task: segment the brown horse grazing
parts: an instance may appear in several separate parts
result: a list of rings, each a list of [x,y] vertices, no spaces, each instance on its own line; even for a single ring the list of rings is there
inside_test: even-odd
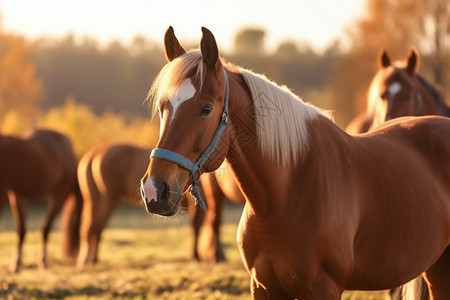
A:
[[[411,49],[409,54],[405,61],[391,64],[391,60],[385,50],[380,51],[378,58],[378,63],[379,69],[372,81],[369,89],[368,98],[367,111],[360,114],[347,126],[346,131],[352,134],[366,132],[370,129],[375,128],[382,123],[393,118],[404,116],[411,116],[434,115],[450,116],[450,110],[441,94],[426,80],[417,73],[420,65],[420,58],[419,54],[415,49]]]
[[[396,287],[424,274],[434,300],[450,299],[450,119],[439,117],[404,118],[394,120],[366,135],[352,136],[339,129],[323,111],[302,101],[287,89],[278,86],[264,77],[221,61],[213,34],[204,27],[200,50],[185,52],[170,27],[165,36],[165,51],[169,62],[160,72],[150,89],[149,100],[153,111],[157,111],[161,119],[160,139],[152,152],[149,167],[141,182],[141,194],[148,213],[173,216],[178,210],[182,193],[192,184],[190,191],[198,199],[197,187],[198,173],[214,171],[226,157],[246,200],[238,231],[238,243],[244,263],[251,277],[251,292],[254,299],[340,299],[344,290],[381,290]]]
[[[78,266],[82,267],[88,264],[95,264],[98,260],[98,248],[102,233],[111,215],[117,207],[122,199],[127,199],[133,204],[139,204],[139,181],[149,162],[149,155],[150,151],[133,145],[117,143],[106,143],[95,147],[86,153],[80,161],[78,168],[78,177],[84,201],[81,229],[81,242],[79,255],[77,261]],[[226,259],[220,241],[220,229],[223,195],[234,201],[239,201],[239,191],[229,170],[225,170],[210,174],[201,179],[208,205],[207,215],[193,206],[188,206],[194,233],[194,243],[192,255],[194,259],[212,259],[220,262]],[[201,226],[205,236],[202,245],[198,245]]]
[[[47,261],[47,243],[53,220],[59,211],[64,207],[64,212],[62,228],[64,233],[63,240],[63,257],[69,258],[76,254],[77,247],[79,220],[81,200],[77,191],[76,167],[77,163],[70,140],[66,136],[54,131],[41,129],[33,131],[22,139],[8,136],[0,135],[0,206],[4,205],[8,196],[11,208],[15,221],[16,231],[18,236],[17,247],[10,264],[10,271],[19,272],[22,259],[22,248],[26,232],[27,201],[33,199],[44,197],[48,198],[48,211],[41,228],[41,237],[42,247],[38,259],[38,267],[46,267]]]

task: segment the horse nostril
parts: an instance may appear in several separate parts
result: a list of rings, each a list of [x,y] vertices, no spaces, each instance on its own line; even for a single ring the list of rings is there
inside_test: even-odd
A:
[[[170,186],[166,183],[165,182],[161,184],[161,188],[159,189],[158,190],[158,199],[159,199],[163,202],[165,202],[169,200],[170,196]]]

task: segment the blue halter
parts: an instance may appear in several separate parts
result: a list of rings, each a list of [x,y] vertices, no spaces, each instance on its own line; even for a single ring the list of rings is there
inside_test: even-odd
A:
[[[201,168],[214,151],[228,123],[228,108],[229,88],[228,77],[224,69],[224,76],[226,85],[224,99],[224,106],[220,122],[210,143],[204,152],[197,160],[195,163],[184,157],[170,150],[156,148],[151,151],[150,158],[160,158],[174,163],[182,167],[190,172],[193,182],[189,190],[189,191],[194,198],[196,203],[200,203],[202,209],[206,211],[206,205],[200,194],[197,184],[200,180],[201,172]]]

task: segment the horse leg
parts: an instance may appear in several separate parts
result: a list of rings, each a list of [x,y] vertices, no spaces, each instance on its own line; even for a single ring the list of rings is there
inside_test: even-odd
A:
[[[83,202],[81,222],[80,233],[80,250],[77,259],[77,266],[81,268],[88,264],[94,264],[94,252],[91,247],[95,244],[95,232],[97,226],[98,218],[94,217],[94,213],[101,210],[100,200],[97,194],[95,196],[89,192],[89,193],[83,192]]]
[[[429,287],[430,295],[430,300],[439,300],[450,299],[450,247],[448,246],[441,256],[433,266],[425,272],[425,279]]]
[[[26,231],[26,225],[27,205],[27,201],[25,198],[17,196],[14,192],[10,191],[8,195],[9,200],[11,209],[15,222],[16,231],[18,238],[16,246],[16,251],[12,256],[9,269],[12,272],[18,273],[19,272],[22,260],[22,248],[25,237]]]
[[[89,241],[90,245],[89,257],[90,261],[94,264],[98,262],[98,258],[99,244],[101,239],[101,235],[109,220],[112,214],[117,207],[120,202],[120,196],[116,195],[108,195],[101,199],[101,207],[100,212],[96,218],[95,227],[94,225],[92,229],[91,234]]]
[[[200,229],[204,221],[205,214],[202,209],[199,205],[190,205],[194,201],[190,195],[186,195],[184,201],[188,202],[187,204],[190,222],[193,230],[193,244],[191,258],[197,261],[201,261],[200,256],[198,252],[199,237]]]
[[[47,266],[47,246],[49,234],[52,228],[53,222],[56,216],[61,210],[64,204],[67,199],[67,195],[62,196],[58,194],[59,195],[51,195],[48,200],[48,204],[47,213],[43,223],[42,223],[40,231],[41,231],[41,250],[37,262],[39,268],[45,269]]]
[[[225,255],[220,239],[220,229],[222,213],[224,195],[218,184],[213,172],[207,175],[202,177],[202,186],[208,207],[202,229],[200,243],[199,252],[203,258],[210,260],[213,259],[217,262],[227,261]]]
[[[82,268],[87,264],[94,264],[98,262],[98,250],[102,232],[106,225],[112,213],[119,203],[120,201],[119,196],[101,196],[96,193],[95,198],[91,194],[89,198],[84,197],[81,231],[81,239],[80,252],[77,261],[77,266]]]
[[[427,284],[422,276],[419,276],[411,281],[399,287],[389,290],[389,294],[385,299],[392,300],[406,300],[410,299],[425,300],[430,300],[429,295],[428,288]]]
[[[8,201],[8,197],[6,193],[0,193],[0,218],[1,216],[3,211],[7,201]]]
[[[250,284],[250,290],[252,299],[259,300],[271,299],[271,298],[267,291],[252,278],[251,277]]]

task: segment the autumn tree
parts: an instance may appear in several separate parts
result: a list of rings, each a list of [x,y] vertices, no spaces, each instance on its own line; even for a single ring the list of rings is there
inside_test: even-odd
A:
[[[125,46],[116,40],[105,47],[100,46],[97,41],[86,38],[80,40],[70,35],[62,39],[56,40],[43,38],[35,43],[36,49],[33,56],[39,75],[42,79],[46,93],[41,106],[46,109],[62,104],[67,97],[73,95],[79,102],[91,105],[96,113],[100,113],[106,110],[110,110],[118,113],[127,112],[135,114],[149,115],[143,103],[146,95],[153,79],[165,63],[164,52],[154,43],[147,41],[143,38],[136,38],[131,46]]]
[[[234,41],[235,54],[262,54],[264,51],[264,45],[265,31],[261,29],[257,28],[244,28],[236,34]]]
[[[355,23],[348,31],[351,45],[347,55],[342,56],[337,65],[336,73],[339,74],[332,83],[334,92],[335,106],[340,113],[341,121],[345,120],[349,121],[356,113],[365,109],[366,95],[369,84],[377,69],[376,61],[378,52],[383,48],[387,50],[393,59],[403,59],[411,47],[415,47],[420,53],[422,57],[422,65],[420,71],[425,77],[442,88],[446,87],[450,68],[450,26],[449,22],[450,12],[450,2],[446,0],[367,0],[366,15]],[[449,91],[441,90],[448,95]]]
[[[13,119],[21,119],[21,122],[16,125],[21,126],[26,126],[35,116],[37,111],[36,106],[42,95],[42,88],[40,80],[37,78],[34,64],[29,60],[30,48],[25,39],[18,36],[3,33],[0,26],[0,129],[8,126],[8,120]],[[20,131],[20,128],[9,128],[14,132]]]

